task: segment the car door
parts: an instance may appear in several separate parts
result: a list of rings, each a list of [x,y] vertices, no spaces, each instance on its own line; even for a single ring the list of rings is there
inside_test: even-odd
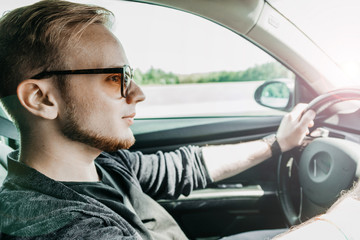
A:
[[[130,150],[151,153],[158,151],[170,151],[185,145],[195,145],[199,146],[236,143],[255,140],[275,132],[285,112],[271,109],[260,105],[254,99],[255,90],[266,81],[274,80],[295,82],[296,75],[258,47],[240,36],[208,20],[176,10],[152,5],[125,2],[113,8],[117,22],[127,22],[115,31],[127,53],[130,63],[135,67],[135,81],[142,87],[147,99],[142,103],[138,103],[136,121],[132,128],[137,142]],[[174,217],[190,239],[210,239],[255,229],[281,228],[285,226],[282,213],[276,197],[276,177],[277,159],[274,158],[227,180],[210,184],[206,189],[196,190],[189,197],[182,196],[176,200],[163,199],[159,201]],[[288,91],[294,93],[294,87]]]
[[[269,159],[263,163],[232,178],[211,184],[205,190],[197,190],[187,197],[183,196],[176,200],[163,200],[159,201],[175,218],[188,236],[192,238],[225,236],[239,232],[257,229],[277,228],[284,227],[283,217],[277,201],[276,192],[276,177],[277,159]],[[171,129],[135,134],[136,143],[130,150],[138,150],[148,153],[152,153],[159,150],[166,151],[173,150],[182,145],[194,145],[203,146],[209,144],[221,144],[255,140],[276,130],[281,118],[279,116],[273,117],[265,117],[204,118],[179,119],[174,120],[168,119],[144,120],[138,120],[134,128],[155,124],[175,126]],[[187,122],[190,126],[179,127],[176,123],[181,122]]]

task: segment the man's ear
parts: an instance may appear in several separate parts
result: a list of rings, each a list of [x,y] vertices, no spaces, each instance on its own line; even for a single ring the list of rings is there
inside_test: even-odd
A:
[[[17,90],[17,94],[20,102],[28,111],[37,116],[47,119],[55,119],[58,114],[58,105],[54,96],[52,92],[55,88],[51,88],[52,84],[50,81],[44,80],[27,79],[23,81],[18,85]]]

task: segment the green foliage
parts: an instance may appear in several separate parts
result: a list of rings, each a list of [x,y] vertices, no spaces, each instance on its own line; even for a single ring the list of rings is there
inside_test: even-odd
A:
[[[156,69],[152,68],[145,73],[143,73],[139,70],[135,70],[135,75],[134,77],[136,82],[142,85],[150,85],[178,84],[201,83],[231,82],[254,81],[261,81],[279,78],[294,78],[294,74],[282,65],[276,62],[271,62],[249,68],[243,71],[230,71],[214,72],[198,74],[181,75],[177,75],[173,73],[167,73],[160,69]]]
[[[283,83],[272,83],[265,87],[263,91],[263,97],[278,98],[283,98],[288,99],[290,93],[288,87]]]
[[[135,81],[140,84],[143,85],[158,84],[162,85],[169,84],[179,84],[179,77],[176,75],[172,73],[167,73],[160,69],[156,69],[152,68],[143,74],[139,69],[135,70],[134,77]]]

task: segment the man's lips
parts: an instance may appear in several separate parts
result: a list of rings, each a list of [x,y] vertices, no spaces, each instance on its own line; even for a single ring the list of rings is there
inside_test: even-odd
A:
[[[136,113],[132,113],[132,114],[127,115],[121,118],[124,119],[127,121],[128,121],[129,124],[132,125],[134,121],[134,116],[135,118]]]
[[[121,118],[134,118],[136,114],[137,113],[133,113],[128,115],[127,115]]]

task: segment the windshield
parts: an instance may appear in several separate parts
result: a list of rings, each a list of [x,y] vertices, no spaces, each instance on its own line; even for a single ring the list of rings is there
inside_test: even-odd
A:
[[[356,0],[349,0],[345,1],[339,0],[296,0],[292,1],[282,0],[269,0],[268,2],[275,8],[285,16],[299,28],[334,60],[349,77],[353,81],[340,83],[344,86],[360,86],[359,80],[360,76],[360,19],[359,15],[360,9],[360,1]]]

